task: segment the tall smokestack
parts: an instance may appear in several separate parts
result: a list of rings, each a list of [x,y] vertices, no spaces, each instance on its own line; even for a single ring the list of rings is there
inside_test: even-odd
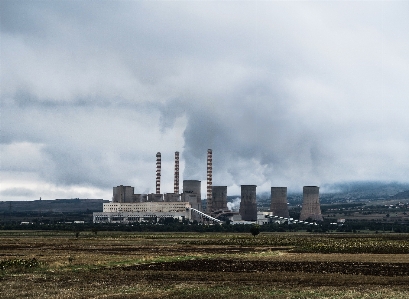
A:
[[[208,149],[207,154],[207,211],[209,215],[212,211],[212,150],[210,149]]]
[[[179,194],[179,153],[177,150],[175,153],[175,161],[174,178],[174,192],[175,194]]]
[[[156,194],[160,194],[160,188],[161,170],[161,153],[159,152],[157,152],[156,157]]]

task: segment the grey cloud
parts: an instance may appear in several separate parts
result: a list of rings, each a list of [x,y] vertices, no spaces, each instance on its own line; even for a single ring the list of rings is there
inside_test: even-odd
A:
[[[312,3],[252,2],[233,3],[225,2],[105,2],[98,6],[92,1],[2,1],[1,18],[2,101],[1,142],[4,146],[26,142],[34,147],[41,145],[38,173],[42,180],[51,184],[93,186],[109,194],[114,184],[135,185],[141,192],[152,188],[154,181],[154,156],[157,151],[163,151],[164,165],[172,165],[172,151],[182,151],[185,178],[205,180],[206,150],[212,147],[214,154],[214,183],[226,185],[279,183],[283,185],[324,184],[340,181],[371,179],[405,180],[409,162],[406,154],[409,149],[406,112],[409,108],[405,96],[409,91],[405,80],[409,75],[408,21],[403,12],[408,4],[400,2],[370,4],[353,2]],[[12,169],[19,169],[18,154],[7,165]]]
[[[2,196],[10,198],[11,201],[14,197],[21,197],[32,198],[36,195],[35,194],[32,190],[24,188],[9,188],[11,189],[6,189],[1,191],[0,193]]]

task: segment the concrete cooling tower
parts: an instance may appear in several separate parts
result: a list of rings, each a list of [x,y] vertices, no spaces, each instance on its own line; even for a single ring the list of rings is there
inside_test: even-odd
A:
[[[287,187],[271,187],[271,202],[270,211],[274,214],[272,215],[277,216],[285,218],[289,218],[289,213],[287,201]]]
[[[228,210],[227,205],[227,186],[212,186],[212,208],[211,212],[213,212],[221,210]]]
[[[240,208],[239,212],[243,221],[257,221],[257,213],[256,192],[256,185],[241,185],[241,197]]]
[[[315,221],[322,221],[323,219],[321,212],[320,206],[319,195],[319,187],[315,186],[304,186],[303,189],[303,201],[302,208],[300,216],[300,221],[304,221],[310,218]]]

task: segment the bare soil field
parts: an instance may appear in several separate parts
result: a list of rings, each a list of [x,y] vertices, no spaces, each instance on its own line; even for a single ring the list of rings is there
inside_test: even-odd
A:
[[[253,237],[249,234],[197,233],[148,233],[100,232],[96,235],[89,232],[81,232],[78,238],[71,232],[29,231],[0,231],[0,298],[7,298],[409,298],[409,236],[404,234],[374,235],[339,234],[266,233]]]

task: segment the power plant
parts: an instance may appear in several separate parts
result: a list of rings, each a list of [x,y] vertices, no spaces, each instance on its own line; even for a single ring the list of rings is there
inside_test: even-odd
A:
[[[157,221],[161,218],[170,217],[200,222],[210,221],[215,222],[222,222],[216,218],[231,219],[236,218],[243,222],[259,222],[264,223],[269,218],[290,221],[287,198],[287,187],[271,187],[271,197],[270,212],[257,212],[256,185],[241,185],[241,198],[239,212],[229,211],[227,204],[227,186],[212,186],[213,158],[213,151],[208,148],[206,164],[207,168],[206,175],[207,182],[206,187],[206,209],[202,207],[201,180],[183,180],[183,190],[180,194],[179,185],[179,176],[180,172],[179,165],[180,159],[179,152],[175,151],[174,162],[174,192],[161,194],[161,162],[162,157],[159,151],[156,155],[156,192],[149,194],[134,194],[134,187],[121,185],[113,188],[112,202],[103,204],[103,212],[94,212],[94,222],[123,223],[151,221]],[[303,203],[300,218],[300,222],[310,219],[317,221],[322,221],[319,198],[319,187],[313,186],[303,186]]]

